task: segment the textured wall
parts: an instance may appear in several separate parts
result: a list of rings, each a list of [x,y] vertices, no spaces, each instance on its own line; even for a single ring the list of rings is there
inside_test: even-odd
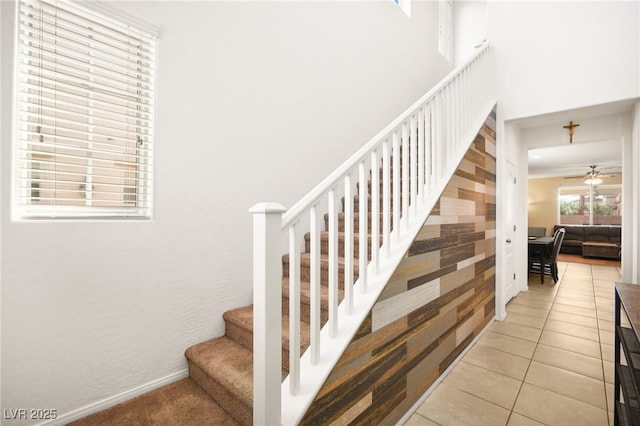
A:
[[[95,411],[97,404],[110,404],[186,375],[185,349],[193,344],[224,334],[223,312],[252,302],[252,219],[247,210],[257,202],[274,201],[291,206],[452,69],[438,53],[438,2],[413,2],[411,19],[390,1],[119,1],[82,2],[86,6],[96,3],[159,27],[156,97],[154,219],[150,221],[11,221],[13,75],[15,1],[1,0],[2,18],[0,25],[0,121],[2,288],[2,408],[56,408],[62,424],[81,410]],[[411,63],[398,79],[398,63]]]
[[[303,420],[302,424],[395,424],[412,406],[494,316],[495,274],[495,121],[490,117],[471,146],[419,234],[365,321],[330,375]]]

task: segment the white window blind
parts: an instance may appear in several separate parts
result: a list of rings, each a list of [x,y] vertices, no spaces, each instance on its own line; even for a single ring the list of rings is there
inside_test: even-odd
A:
[[[50,0],[20,0],[17,69],[17,86],[16,209],[18,218],[59,217],[150,217],[152,198],[152,165],[155,38],[149,35],[71,2]]]

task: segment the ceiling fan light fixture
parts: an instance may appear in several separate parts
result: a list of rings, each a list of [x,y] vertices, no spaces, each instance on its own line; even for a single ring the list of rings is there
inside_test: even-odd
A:
[[[591,171],[587,173],[587,178],[584,183],[591,186],[595,186],[600,184],[604,181],[599,177],[600,173],[600,172],[596,170],[597,166],[595,165],[590,165]]]
[[[592,186],[598,185],[602,183],[603,182],[601,178],[597,177],[590,177],[585,180],[585,184]]]

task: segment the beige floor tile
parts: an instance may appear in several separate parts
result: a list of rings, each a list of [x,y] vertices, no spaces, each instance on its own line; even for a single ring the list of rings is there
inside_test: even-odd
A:
[[[457,389],[442,382],[418,409],[417,413],[443,426],[448,425],[464,426],[491,425],[506,425],[509,417],[510,411],[484,400]]]
[[[553,298],[549,298],[545,300],[541,300],[539,297],[531,296],[529,292],[528,294],[524,295],[519,295],[513,299],[510,303],[543,309],[549,309],[553,303]]]
[[[599,318],[598,321],[598,325],[599,329],[606,331],[612,332],[613,333],[615,329],[615,325],[613,321],[604,320]]]
[[[438,424],[418,414],[413,414],[409,419],[404,425],[407,426],[439,426]]]
[[[602,319],[607,321],[614,322],[615,318],[615,316],[614,312],[605,311],[597,310],[597,314],[599,319]]]
[[[594,288],[600,288],[613,291],[613,290],[615,286],[615,281],[617,280],[611,280],[604,278],[594,278],[593,282]]]
[[[595,282],[594,284],[594,293],[596,297],[603,298],[609,298],[613,299],[615,294],[613,286],[609,287],[601,287],[595,286]]]
[[[597,318],[597,312],[595,308],[591,309],[587,309],[579,307],[569,305],[559,304],[554,304],[551,310],[553,312],[566,313],[574,315],[583,316],[595,319]]]
[[[602,363],[603,363],[603,367],[605,380],[606,383],[614,383],[614,363],[610,361],[607,361],[603,360]]]
[[[507,307],[507,312],[514,312],[545,318],[549,315],[549,310],[542,308],[530,307],[525,305],[513,304],[510,303]]]
[[[608,411],[612,411],[614,408],[614,384],[610,383],[605,383],[606,399],[607,401]]]
[[[602,426],[607,424],[608,420],[607,415],[607,411],[583,402],[525,383],[524,383],[513,411],[548,425],[563,425]]]
[[[489,330],[493,332],[499,333],[515,337],[534,342],[537,342],[542,331],[541,329],[536,328],[511,322],[501,321],[494,321]]]
[[[556,310],[552,310],[549,315],[548,319],[550,319],[565,322],[583,326],[595,328],[598,326],[596,318],[586,317],[587,316],[572,314],[573,313],[560,312]]]
[[[541,344],[539,344],[534,355],[533,360],[542,363],[557,367],[603,381],[603,372],[602,361],[598,359],[562,349]]]
[[[594,278],[595,279],[613,282],[621,280],[620,272],[618,268],[611,267],[602,265],[593,265],[592,269]]]
[[[576,300],[575,298],[564,298],[556,297],[555,302],[554,300],[554,305],[566,305],[579,308],[595,311],[595,302],[592,296],[591,301]]]
[[[559,333],[552,331],[543,330],[540,340],[540,343],[578,353],[583,355],[590,356],[597,359],[601,358],[599,343],[577,337]]]
[[[574,336],[593,341],[598,342],[600,341],[600,337],[597,329],[577,325],[555,320],[548,320],[545,325],[544,330],[551,331]]]
[[[598,310],[606,311],[610,312],[614,312],[615,304],[614,299],[613,297],[609,298],[600,297],[596,296],[595,299],[596,306]]]
[[[491,331],[487,331],[477,342],[478,345],[486,346],[525,358],[531,359],[535,350],[536,344],[537,343],[526,340]]]
[[[545,426],[544,424],[514,412],[512,412],[508,422],[508,426]]]
[[[614,332],[608,331],[601,329],[599,330],[600,340],[601,344],[614,345],[615,343],[615,336]]]
[[[530,366],[525,378],[525,382],[563,395],[595,406],[604,410],[607,410],[604,382],[599,380],[556,367],[533,361]]]
[[[521,381],[512,378],[481,367],[478,367],[463,361],[458,364],[445,379],[444,382],[448,385],[510,410],[512,409],[521,385]]]
[[[574,304],[572,302],[576,302],[595,303],[594,297],[594,293],[592,288],[588,289],[564,289],[564,287],[558,291],[554,300],[554,303]]]
[[[464,361],[479,367],[482,367],[501,374],[520,380],[524,379],[530,360],[525,358],[514,355],[498,350],[489,347],[476,344],[464,357]],[[600,369],[602,368],[600,364]]]
[[[601,349],[602,359],[605,361],[614,362],[615,356],[615,349],[614,345],[610,345],[601,343]]]
[[[519,324],[540,329],[544,327],[545,322],[545,318],[523,314],[515,312],[508,312],[506,318],[504,322],[510,322]]]
[[[593,278],[591,271],[577,271],[572,268],[568,268],[564,278],[562,282],[564,288],[583,288],[588,287],[591,285]]]

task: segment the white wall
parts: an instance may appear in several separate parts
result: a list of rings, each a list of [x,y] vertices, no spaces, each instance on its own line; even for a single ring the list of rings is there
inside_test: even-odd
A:
[[[502,113],[501,119],[508,120],[632,98],[640,97],[640,10],[640,3],[636,1],[517,1],[489,1],[487,10],[488,22],[488,35],[495,49],[498,67],[499,101]]]
[[[521,139],[516,120],[562,111],[640,97],[640,2],[589,1],[523,1],[513,2],[488,0],[486,10],[488,39],[492,44],[497,60],[498,102],[497,118],[498,128],[504,130],[504,135],[498,135],[499,157],[497,170],[504,170],[506,160],[514,161],[519,172],[517,188],[518,196],[518,216],[522,219],[515,237],[521,242],[516,245],[518,269],[526,273],[526,182],[527,146]],[[497,180],[497,194],[504,190],[504,182]],[[498,225],[497,241],[505,240]],[[498,257],[503,250],[499,245],[497,251]],[[526,290],[526,281],[521,281],[522,288]],[[498,218],[504,216],[498,209]]]
[[[115,2],[111,5],[160,27],[157,80],[157,98],[155,216],[152,221],[122,221],[10,222],[11,114],[1,114],[2,285],[2,408],[54,408],[64,415],[158,380],[178,378],[187,366],[182,352],[191,344],[223,334],[223,311],[251,303],[251,219],[247,211],[257,201],[277,201],[288,207],[444,76],[451,68],[437,53],[437,2],[414,2],[410,19],[392,1],[369,2]],[[11,112],[14,2],[2,1],[1,44],[2,51],[1,110]]]
[[[461,64],[469,55],[473,53],[474,47],[487,39],[487,2],[483,0],[460,1],[456,0],[453,5],[454,19],[454,50],[455,64]]]

